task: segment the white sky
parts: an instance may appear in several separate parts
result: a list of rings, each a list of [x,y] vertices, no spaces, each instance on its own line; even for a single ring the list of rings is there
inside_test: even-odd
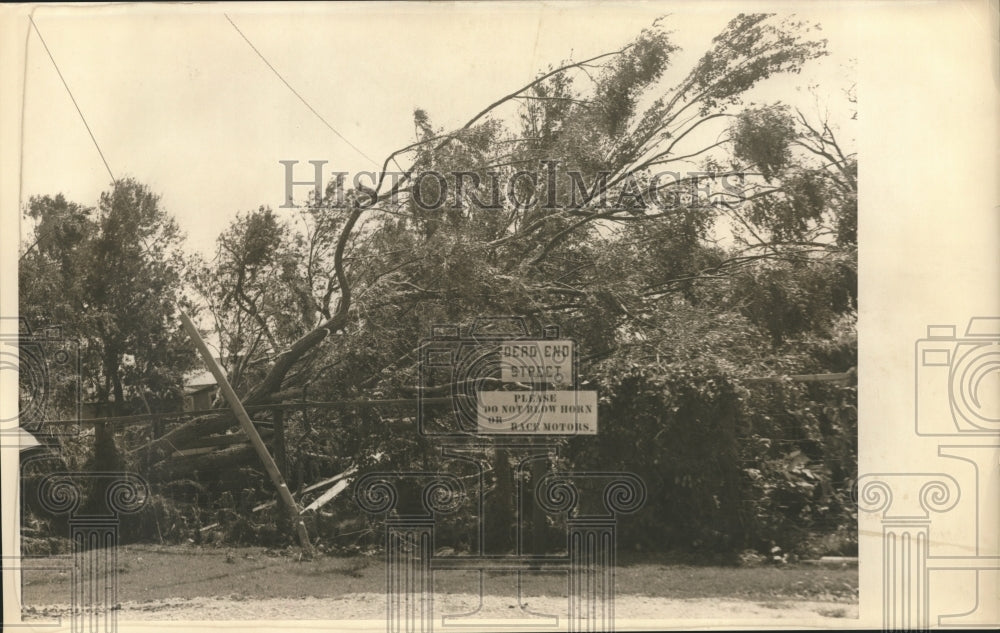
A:
[[[300,160],[297,180],[312,175],[307,160],[328,160],[327,172],[378,169],[324,126],[266,66],[223,16],[223,9],[276,69],[326,120],[379,165],[388,153],[413,141],[412,109],[424,108],[436,126],[457,127],[490,102],[530,81],[539,70],[568,58],[582,59],[620,47],[658,16],[672,11],[668,24],[682,48],[671,68],[674,77],[685,73],[737,10],[721,3],[687,4],[652,2],[638,4],[510,3],[374,4],[309,7],[267,6],[38,7],[33,17],[117,178],[132,176],[152,187],[188,235],[188,248],[210,255],[215,238],[238,211],[283,203],[284,171],[278,160]],[[73,201],[93,206],[111,179],[36,33],[28,33],[21,199],[60,192]],[[810,65],[802,74],[770,80],[758,93],[763,100],[781,99],[816,112],[813,94],[794,90],[817,82],[836,122],[848,107],[841,91],[852,82],[856,40],[850,7],[804,13],[798,4],[798,16],[821,24],[831,55]]]

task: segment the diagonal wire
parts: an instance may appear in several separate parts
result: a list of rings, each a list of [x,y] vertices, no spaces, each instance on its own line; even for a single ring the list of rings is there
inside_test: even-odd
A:
[[[49,57],[72,102],[76,109],[108,173],[117,189],[119,182],[115,177],[104,154],[99,145],[85,117],[44,39],[31,15],[29,15],[29,20],[39,38]],[[142,235],[138,235],[146,254],[150,253],[151,249],[146,239]],[[21,255],[22,260],[34,246],[33,244],[25,253]],[[36,245],[41,238],[35,241]]]
[[[314,109],[298,91],[285,79],[254,45],[232,20],[228,14],[224,14],[227,20],[250,47],[260,58],[275,75],[309,110],[336,135],[348,145],[365,158],[378,167],[378,162],[371,158],[349,140],[325,119],[318,111]]]
[[[113,182],[117,185],[117,180],[113,174],[111,169],[84,115],[66,81],[44,38],[40,32],[31,15],[29,15],[29,20],[39,38],[68,94],[82,121],[97,151]]]

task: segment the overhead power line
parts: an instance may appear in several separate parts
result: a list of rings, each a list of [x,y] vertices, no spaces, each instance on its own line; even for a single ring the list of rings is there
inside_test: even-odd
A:
[[[117,180],[114,175],[105,156],[98,143],[96,138],[83,113],[65,79],[45,40],[33,19],[29,14],[29,20],[34,30],[38,36],[43,46],[83,123],[97,151],[113,182],[117,185]]]
[[[267,59],[260,51],[239,28],[233,21],[228,14],[224,14],[227,20],[243,39],[265,64],[286,87],[330,130],[359,154],[376,166],[380,164],[370,157],[343,135],[318,112],[282,75]]]

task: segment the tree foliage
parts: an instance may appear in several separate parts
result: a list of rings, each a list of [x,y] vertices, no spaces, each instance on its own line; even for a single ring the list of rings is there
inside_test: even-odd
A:
[[[418,385],[419,344],[435,324],[467,324],[478,316],[522,314],[535,332],[551,324],[577,341],[584,387],[600,392],[600,442],[580,437],[564,444],[564,457],[573,467],[635,470],[653,493],[648,509],[622,528],[647,547],[762,548],[807,546],[809,530],[833,530],[850,524],[845,497],[854,476],[856,448],[853,388],[783,382],[754,387],[753,377],[849,371],[855,362],[857,159],[828,121],[816,121],[779,103],[745,104],[751,90],[774,75],[794,73],[826,51],[810,25],[772,15],[740,15],[732,19],[690,70],[678,73],[672,67],[677,47],[661,20],[617,51],[553,66],[451,130],[436,126],[430,112],[414,110],[414,142],[388,156],[372,188],[335,181],[295,213],[260,208],[240,215],[218,239],[214,260],[199,263],[190,276],[205,307],[203,325],[217,333],[221,358],[247,404],[312,400],[412,398]],[[383,453],[379,469],[432,470],[441,458],[434,447],[415,435],[412,411],[388,408],[300,410],[287,414],[291,485],[297,487]],[[64,204],[51,214],[66,242],[90,237],[86,210]],[[506,457],[500,452],[490,486],[498,486]],[[43,264],[57,269],[64,263],[48,255]]]
[[[180,282],[184,264],[178,227],[148,187],[128,178],[101,195],[97,207],[91,208],[67,201],[62,195],[31,198],[26,208],[27,219],[32,222],[32,238],[21,257],[19,271],[20,299],[19,310],[34,330],[60,326],[62,336],[79,341],[84,397],[110,406],[105,409],[117,415],[146,412],[163,401],[179,402],[184,372],[193,367],[194,353],[179,328],[178,314],[184,299]],[[116,459],[108,429],[98,425],[99,468],[110,468]],[[67,394],[61,410],[68,414],[75,411],[77,394]]]
[[[409,165],[393,179],[384,174],[373,188],[348,189],[338,180],[296,216],[279,216],[264,208],[239,218],[220,238],[216,260],[204,268],[202,285],[230,357],[257,368],[253,379],[244,380],[248,398],[378,398],[414,396],[420,342],[436,323],[466,323],[480,315],[523,314],[536,330],[553,323],[578,341],[583,374],[602,395],[600,444],[567,446],[574,464],[635,469],[661,494],[647,515],[656,525],[672,516],[671,544],[761,548],[776,537],[797,544],[779,518],[770,532],[762,518],[784,516],[798,526],[813,521],[819,492],[796,484],[766,487],[804,469],[838,490],[849,483],[850,448],[808,453],[802,446],[850,436],[850,424],[832,427],[842,408],[798,427],[763,424],[761,412],[786,397],[796,411],[830,408],[828,394],[793,388],[765,395],[741,383],[750,376],[848,370],[800,351],[805,341],[825,341],[852,319],[855,302],[856,158],[842,149],[829,124],[812,122],[781,104],[742,105],[748,90],[775,74],[793,73],[825,51],[806,23],[767,15],[741,15],[733,19],[689,72],[676,79],[670,68],[677,47],[660,21],[619,51],[550,68],[520,89],[502,97],[455,130],[439,129],[425,110],[414,111],[415,140],[384,163]],[[354,413],[293,415],[290,430],[301,453],[322,453],[320,437],[334,437],[340,465],[380,449],[401,469],[428,467],[429,447],[385,428],[398,412]],[[635,445],[651,443],[658,448],[636,459]],[[840,462],[836,477],[815,463]],[[768,450],[755,452],[756,437],[770,441]],[[331,321],[331,301],[345,318]],[[293,355],[295,370],[281,366]],[[657,180],[668,169],[678,176]],[[337,244],[345,247],[338,267]]]

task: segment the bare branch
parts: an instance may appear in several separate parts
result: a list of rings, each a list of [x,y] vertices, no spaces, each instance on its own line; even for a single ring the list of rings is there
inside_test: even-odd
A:
[[[328,335],[341,329],[346,325],[351,302],[351,288],[344,272],[344,251],[355,224],[366,208],[356,204],[341,231],[334,257],[334,269],[340,291],[340,298],[335,312],[329,320],[298,339],[286,350],[277,356],[274,364],[262,382],[257,385],[245,399],[245,404],[254,404],[262,401],[280,388],[285,377],[291,368],[306,352],[324,339]]]

